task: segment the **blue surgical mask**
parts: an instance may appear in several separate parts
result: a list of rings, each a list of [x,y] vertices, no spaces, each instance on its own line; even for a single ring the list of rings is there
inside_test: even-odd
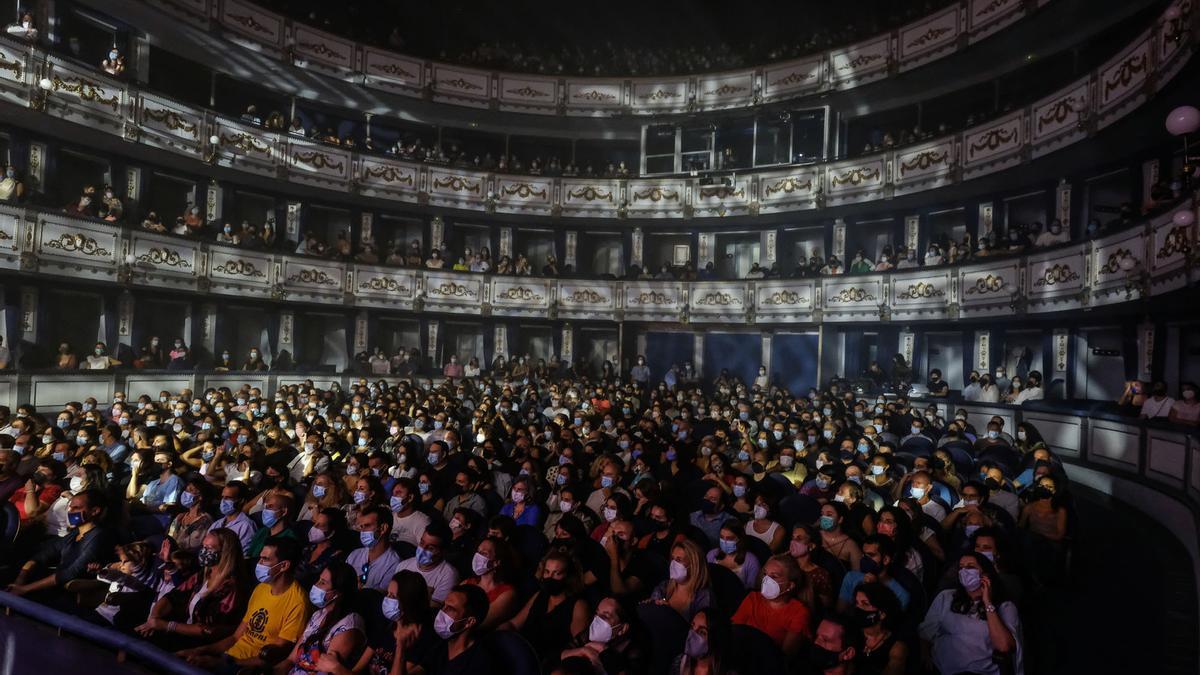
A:
[[[418,487],[420,494],[424,495],[428,493],[430,489],[430,483],[418,483]]]
[[[311,491],[313,496],[319,499],[326,495],[326,488],[323,486],[318,484],[314,484]]]
[[[68,512],[68,522],[71,527],[78,527],[82,525],[84,521],[83,514],[82,512]]]
[[[719,547],[722,552],[727,555],[733,554],[736,550],[737,546],[737,542],[732,540],[720,539],[719,542]]]
[[[602,476],[601,480],[601,484],[603,488],[611,488],[614,483],[614,479],[609,476]],[[563,477],[561,473],[559,477]]]
[[[746,486],[742,485],[735,484],[733,487],[733,493],[736,497],[740,498],[745,495],[747,490]]]
[[[323,608],[329,603],[330,599],[326,591],[316,586],[310,587],[309,598],[310,602],[317,608]]]
[[[831,516],[826,515],[822,515],[819,519],[819,525],[820,529],[827,531],[831,531],[835,526],[835,519]]]
[[[185,491],[180,494],[180,503],[186,508],[190,508],[196,503],[196,498],[194,494],[190,492]]]
[[[262,521],[264,525],[269,528],[274,526],[278,521],[278,515],[276,511],[269,509],[265,509],[262,513]]]
[[[58,419],[56,422],[57,427],[61,429],[66,429],[69,425],[69,419]]]
[[[394,598],[384,597],[381,604],[381,609],[384,616],[390,621],[394,621],[400,619],[401,611],[398,599]]]
[[[266,583],[270,582],[272,576],[271,571],[273,566],[267,565],[263,563],[257,563],[255,570],[255,578],[261,583]]]
[[[416,550],[416,558],[419,565],[424,566],[428,566],[432,564],[433,560],[433,554],[419,545]]]
[[[225,516],[231,515],[235,512],[236,508],[234,500],[226,498],[221,500],[219,507],[220,513]]]
[[[374,531],[368,531],[360,531],[360,541],[364,547],[369,547],[373,546],[376,540],[376,536]]]
[[[394,512],[398,512],[403,510],[405,504],[403,499],[398,496],[393,496],[389,498],[389,503],[390,509]]]

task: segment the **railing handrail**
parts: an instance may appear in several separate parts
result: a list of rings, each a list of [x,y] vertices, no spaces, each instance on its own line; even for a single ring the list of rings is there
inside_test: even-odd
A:
[[[118,655],[125,654],[130,655],[162,672],[177,675],[203,675],[208,672],[186,663],[174,655],[146,641],[56,610],[47,606],[0,590],[0,606],[43,624],[88,640],[91,644],[115,651]]]
[[[286,180],[293,184],[415,204],[529,216],[604,218],[688,219],[792,212],[873,201],[930,190],[1003,170],[1078,142],[1130,112],[1171,79],[1193,51],[1193,36],[1162,16],[1114,57],[1087,75],[1039,101],[976,126],[912,146],[856,158],[742,173],[733,185],[702,185],[699,178],[569,178],[500,174],[403,161],[356,152],[247,125],[96,74],[37,49],[0,36],[0,57],[6,54],[0,73],[0,94],[65,120],[223,167]],[[49,78],[52,89],[42,92],[37,82]]]

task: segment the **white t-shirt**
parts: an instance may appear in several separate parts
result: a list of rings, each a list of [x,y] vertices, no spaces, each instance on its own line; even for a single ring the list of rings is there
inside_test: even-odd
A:
[[[404,541],[415,546],[419,545],[420,539],[430,522],[428,515],[415,509],[410,515],[401,517],[393,513],[393,528],[391,536],[392,541]]]
[[[415,571],[423,576],[431,592],[432,599],[439,603],[443,603],[449,592],[458,583],[458,574],[454,567],[444,560],[436,566],[430,570],[421,570],[414,555],[398,564],[395,571]]]
[[[1150,397],[1145,400],[1141,409],[1140,416],[1148,418],[1153,418],[1160,417],[1164,418],[1168,417],[1175,402],[1174,398],[1168,396],[1157,402],[1154,397]]]

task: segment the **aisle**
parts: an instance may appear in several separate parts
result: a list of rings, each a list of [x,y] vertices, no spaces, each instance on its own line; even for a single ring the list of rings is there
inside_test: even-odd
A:
[[[1071,486],[1078,505],[1080,526],[1073,584],[1068,588],[1034,595],[1027,625],[1043,635],[1031,648],[1028,675],[1100,675],[1130,673],[1194,675],[1200,671],[1200,652],[1195,639],[1198,614],[1194,579],[1188,552],[1162,525],[1097,491],[1077,485]]]

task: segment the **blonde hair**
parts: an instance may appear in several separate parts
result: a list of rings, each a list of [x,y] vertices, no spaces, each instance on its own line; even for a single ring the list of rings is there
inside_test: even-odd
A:
[[[672,546],[672,552],[676,549],[681,549],[684,553],[684,564],[689,568],[689,579],[682,584],[673,580],[669,580],[666,587],[666,596],[670,597],[678,586],[683,585],[693,592],[698,589],[709,587],[709,580],[707,564],[704,553],[698,545],[689,539],[682,539]]]
[[[243,553],[240,540],[236,533],[227,528],[219,528],[208,532],[219,540],[218,555],[218,562],[205,572],[205,580],[208,584],[210,591],[217,589],[228,579],[233,579],[240,584],[243,570]]]

